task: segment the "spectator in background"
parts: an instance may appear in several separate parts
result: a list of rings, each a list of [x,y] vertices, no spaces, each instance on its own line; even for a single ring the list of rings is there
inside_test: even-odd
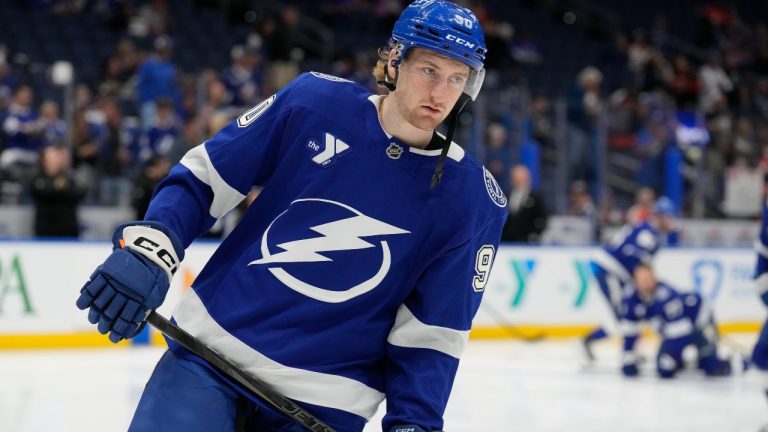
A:
[[[638,102],[636,93],[623,88],[614,91],[608,101],[609,107],[606,113],[607,131],[607,137],[609,150],[627,150],[632,148],[637,143],[637,132],[639,125]]]
[[[261,58],[257,50],[250,47],[238,45],[232,48],[230,55],[232,62],[230,66],[221,73],[221,80],[226,88],[230,95],[229,104],[238,107],[250,107],[256,105],[261,98],[262,73],[260,69],[261,62]]]
[[[591,154],[594,148],[593,142],[599,118],[604,109],[605,101],[602,91],[603,75],[601,71],[593,66],[587,66],[580,71],[576,78],[577,86],[570,91],[569,96],[567,117],[568,121],[568,129],[565,135],[567,142],[565,159],[568,164],[567,168],[571,179],[592,179],[596,171],[595,160]]]
[[[709,55],[708,62],[699,69],[699,77],[701,84],[701,91],[699,101],[699,108],[707,114],[711,114],[719,110],[728,108],[727,99],[727,94],[734,90],[734,84],[722,66],[721,58],[719,53],[713,53]]]
[[[278,18],[269,17],[261,24],[261,32],[271,63],[269,76],[271,77],[271,87],[279,90],[299,74],[298,62],[306,54],[300,42],[304,39],[299,27],[300,23],[300,13],[295,7],[285,7]]]
[[[128,31],[132,36],[141,41],[148,40],[168,33],[171,25],[171,14],[166,0],[149,0],[139,7],[138,11],[132,15],[128,25]]]
[[[604,104],[602,92],[603,75],[601,71],[593,66],[587,66],[580,71],[577,76],[578,87],[574,103],[578,114],[573,120],[582,130],[588,131],[595,127],[598,118],[603,109]]]
[[[131,157],[129,149],[129,143],[125,141],[127,137],[123,132],[123,116],[115,100],[111,98],[104,98],[100,104],[105,115],[105,123],[106,133],[100,153],[98,179],[99,177],[99,203],[108,206],[128,206],[131,189],[130,181],[127,176],[131,162]]]
[[[752,123],[747,117],[742,117],[737,120],[734,128],[733,141],[728,155],[729,165],[736,160],[741,159],[745,161],[750,165],[754,166],[762,149],[757,148],[755,137],[755,131]]]
[[[507,242],[538,243],[539,239],[547,224],[547,214],[540,196],[532,190],[531,175],[529,169],[522,165],[516,165],[510,171],[510,178],[513,189],[509,196],[508,202],[509,216],[502,232],[501,240]]]
[[[133,42],[129,39],[123,38],[117,44],[114,52],[106,61],[102,87],[108,92],[123,95],[134,91],[129,84],[136,74],[139,67],[139,55]]]
[[[531,101],[531,111],[530,115],[531,127],[531,138],[542,146],[543,149],[555,149],[555,126],[552,117],[551,104],[548,98],[543,95],[535,95]]]
[[[152,124],[152,120],[155,115],[156,101],[161,98],[171,99],[175,104],[179,99],[179,89],[176,82],[176,68],[171,58],[173,50],[172,43],[169,37],[163,35],[156,38],[154,42],[154,52],[141,65],[138,72],[137,90],[143,128],[148,129]]]
[[[672,132],[668,126],[663,112],[657,111],[650,114],[641,130],[637,133],[637,140],[633,149],[638,162],[639,166],[635,175],[635,181],[641,185],[661,190],[663,181],[663,159],[664,151],[670,143],[672,139]]]
[[[179,121],[174,108],[173,101],[167,98],[159,98],[156,103],[155,115],[142,139],[142,149],[140,155],[141,161],[146,161],[156,155],[161,155],[165,157],[173,151],[178,137],[180,133],[179,128]]]
[[[509,187],[507,172],[510,161],[510,150],[508,145],[508,132],[505,126],[500,123],[495,122],[489,124],[486,131],[485,150],[485,157],[484,164],[487,168],[499,182],[501,188],[507,190]]]
[[[205,99],[197,108],[198,117],[201,124],[206,124],[215,116],[221,114],[228,115],[235,110],[229,103],[230,99],[226,88],[215,71],[210,70],[201,81],[204,83],[205,93]],[[242,108],[238,111],[244,111]]]
[[[626,218],[628,224],[636,224],[647,221],[653,213],[656,202],[656,193],[651,187],[641,187],[636,193],[635,198],[635,202],[627,212]]]
[[[74,110],[84,110],[94,103],[93,90],[86,84],[81,83],[76,85],[74,95]]]
[[[65,121],[60,118],[60,113],[58,104],[55,101],[47,100],[40,105],[40,119],[42,130],[42,147],[53,146],[61,146],[68,145],[68,127]]]
[[[35,203],[35,235],[39,237],[78,237],[79,227],[77,212],[79,204],[85,193],[84,189],[77,184],[71,170],[71,156],[69,151],[66,147],[58,146],[47,146],[42,151],[40,157],[40,172],[32,181],[31,193]]]
[[[31,87],[23,85],[16,90],[13,101],[9,107],[6,117],[2,120],[2,132],[4,136],[4,146],[0,155],[0,179],[9,181],[25,188],[36,172],[39,155],[43,125],[33,107],[34,96]],[[24,199],[23,192],[20,188],[15,199]]]
[[[568,199],[569,203],[566,214],[570,216],[585,217],[597,221],[597,211],[593,200],[589,192],[587,184],[583,181],[578,180],[573,182],[569,188],[569,195]]]
[[[648,43],[647,37],[645,33],[642,29],[634,29],[632,39],[627,52],[628,56],[629,68],[634,77],[634,83],[636,87],[641,87],[644,81],[646,68],[653,55],[653,48]]]
[[[143,220],[145,214],[154,190],[158,183],[167,175],[170,170],[171,166],[167,159],[161,155],[154,155],[144,163],[143,169],[136,181],[131,195],[132,205],[135,212],[135,220]]]
[[[86,196],[84,200],[88,204],[94,204],[98,202],[99,187],[98,182],[100,158],[109,134],[106,124],[106,115],[100,105],[96,103],[92,103],[74,113],[73,140],[75,173],[79,183],[86,188]]]

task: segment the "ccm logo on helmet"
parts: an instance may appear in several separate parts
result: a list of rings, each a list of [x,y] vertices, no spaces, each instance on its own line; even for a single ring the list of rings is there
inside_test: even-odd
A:
[[[474,48],[475,44],[466,40],[451,34],[447,34],[449,35],[446,35],[446,39],[447,39],[461,45],[465,46],[469,48]]]
[[[158,243],[144,236],[139,236],[133,243],[134,246],[155,254],[168,268],[173,275],[178,268],[177,262],[176,261],[171,253],[165,249],[160,247]]]

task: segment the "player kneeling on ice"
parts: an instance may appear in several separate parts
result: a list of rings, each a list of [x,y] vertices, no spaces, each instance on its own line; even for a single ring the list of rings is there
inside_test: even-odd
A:
[[[620,326],[624,336],[624,346],[622,372],[627,376],[638,376],[638,356],[635,351],[635,345],[640,335],[641,323],[646,320],[660,334],[661,342],[656,358],[656,366],[659,376],[663,378],[671,378],[684,368],[683,350],[689,346],[695,347],[697,352],[697,367],[708,376],[722,376],[731,374],[731,366],[729,361],[719,358],[717,351],[717,332],[711,308],[698,293],[682,293],[657,280],[651,267],[647,265],[640,265],[635,268],[634,275],[635,291],[623,299]]]
[[[385,431],[433,431],[443,429],[443,416],[473,319],[482,299],[507,213],[505,195],[487,169],[452,140],[461,107],[477,96],[483,81],[486,50],[482,28],[473,12],[444,0],[417,0],[402,12],[373,73],[389,92],[382,97],[351,81],[315,72],[304,74],[187,153],[158,186],[143,221],[124,225],[115,235],[115,251],[83,287],[77,306],[89,310],[88,319],[115,342],[135,335],[152,309],[160,305],[187,246],[245,198],[254,185],[263,189],[232,233],[225,238],[173,312],[177,325],[251,376],[257,377],[328,426],[309,430],[361,431],[386,398],[386,411],[380,427]],[[231,432],[238,424],[257,431],[299,431],[295,410],[247,392],[231,376],[214,368],[210,357],[176,339],[159,362],[142,395],[129,431]],[[434,132],[447,119],[446,137]]]

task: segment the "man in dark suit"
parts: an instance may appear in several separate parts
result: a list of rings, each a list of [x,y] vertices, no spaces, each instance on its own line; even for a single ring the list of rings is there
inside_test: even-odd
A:
[[[510,178],[513,188],[508,200],[509,216],[503,230],[501,240],[507,242],[538,243],[541,235],[546,226],[547,220],[547,214],[540,196],[535,192],[531,190],[531,175],[529,169],[523,165],[516,165],[510,171]]]

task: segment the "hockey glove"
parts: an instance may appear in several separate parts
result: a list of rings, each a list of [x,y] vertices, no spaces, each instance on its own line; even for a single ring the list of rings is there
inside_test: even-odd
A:
[[[76,305],[81,309],[89,308],[88,321],[96,325],[101,334],[109,334],[109,338],[114,344],[123,339],[129,339],[140,332],[150,311],[160,306],[165,298],[171,279],[184,255],[184,250],[181,242],[173,232],[163,224],[158,222],[132,222],[119,226],[113,237],[113,253],[95,270],[81,290]]]

